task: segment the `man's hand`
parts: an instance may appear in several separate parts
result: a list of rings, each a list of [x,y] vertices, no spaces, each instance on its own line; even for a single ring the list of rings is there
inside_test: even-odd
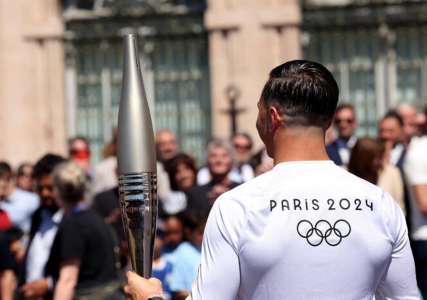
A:
[[[162,284],[158,279],[154,278],[146,279],[140,276],[133,272],[127,272],[127,279],[128,283],[124,289],[126,293],[130,296],[132,300],[146,300],[150,297],[155,296],[159,296],[163,295]]]
[[[26,284],[25,285],[21,287],[21,291],[27,300],[28,299],[36,299],[41,297],[45,295],[48,291],[48,280],[46,279],[42,279],[40,280],[36,280]]]

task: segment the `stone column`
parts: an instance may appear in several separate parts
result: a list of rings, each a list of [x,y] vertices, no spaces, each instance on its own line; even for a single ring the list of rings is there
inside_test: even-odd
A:
[[[205,25],[209,33],[209,49],[211,88],[213,135],[217,137],[229,138],[230,132],[230,117],[221,112],[229,107],[225,92],[226,88],[231,84],[236,86],[240,91],[238,106],[247,110],[238,117],[238,125],[239,131],[247,132],[254,137],[256,144],[260,144],[256,131],[255,125],[257,113],[257,103],[263,86],[268,76],[268,72],[275,66],[289,60],[301,57],[300,33],[301,14],[298,0],[208,0],[208,7],[205,17]]]
[[[60,1],[54,0],[31,1],[21,0],[0,0],[0,127],[2,131],[0,142],[0,159],[4,159],[10,162],[15,166],[22,161],[34,161],[47,152],[64,154],[66,147],[64,100],[64,61],[62,36],[64,31],[63,27]]]

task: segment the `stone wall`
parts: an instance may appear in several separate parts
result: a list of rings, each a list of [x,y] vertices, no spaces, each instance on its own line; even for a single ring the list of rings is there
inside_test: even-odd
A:
[[[64,154],[66,137],[65,131],[64,92],[64,64],[62,35],[63,29],[60,1],[54,0],[0,0],[0,128],[1,132],[0,147],[0,160],[6,159],[15,166],[24,160],[29,161],[34,161],[47,151]]]
[[[209,46],[213,131],[214,136],[227,138],[230,134],[230,117],[221,112],[229,107],[229,105],[225,92],[229,85],[234,85],[241,91],[236,105],[247,110],[238,117],[238,130],[250,133],[257,140],[256,144],[259,145],[255,125],[257,113],[257,103],[262,88],[268,77],[268,72],[275,66],[289,60],[301,57],[300,40],[300,31],[301,15],[298,0],[209,0],[205,19],[205,25],[209,33]]]

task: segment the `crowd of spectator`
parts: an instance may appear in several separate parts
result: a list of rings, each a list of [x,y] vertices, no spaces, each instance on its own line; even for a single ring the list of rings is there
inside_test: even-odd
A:
[[[124,299],[121,276],[129,266],[127,241],[123,229],[119,203],[116,153],[117,131],[113,131],[113,140],[104,148],[104,159],[93,168],[90,159],[91,155],[89,141],[80,135],[69,140],[67,158],[48,153],[33,164],[25,162],[15,170],[4,160],[0,164],[0,300],[23,299],[87,300]],[[167,299],[186,299],[197,273],[204,227],[211,207],[221,194],[273,168],[274,164],[262,148],[255,152],[252,137],[245,133],[236,133],[230,140],[212,139],[206,147],[206,161],[199,166],[191,155],[180,150],[175,134],[166,128],[156,132],[159,213],[152,274],[162,281]],[[427,157],[426,112],[418,112],[412,105],[404,104],[389,112],[378,122],[378,133],[376,137],[360,137],[356,135],[358,124],[355,108],[349,104],[340,104],[337,110],[334,121],[326,137],[327,150],[331,160],[356,175],[381,187],[393,196],[407,217],[417,269],[418,282],[422,292],[427,291]]]

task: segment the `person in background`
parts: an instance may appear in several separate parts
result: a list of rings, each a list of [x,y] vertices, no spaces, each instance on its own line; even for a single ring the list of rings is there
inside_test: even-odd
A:
[[[192,284],[197,275],[197,272],[201,257],[201,247],[203,238],[203,234],[207,218],[203,213],[199,213],[191,212],[184,217],[184,226],[186,241],[181,243],[171,255],[169,258],[172,264],[172,271],[170,288],[173,296],[172,299],[177,300],[183,300],[188,296],[191,290]]]
[[[348,171],[380,187],[389,193],[405,213],[403,180],[399,171],[397,168],[389,163],[384,163],[384,157],[385,149],[383,144],[376,140],[368,137],[358,139],[352,150],[348,167]]]
[[[424,134],[426,134],[426,130],[425,125],[427,123],[427,119],[426,115],[422,112],[418,112],[416,116],[417,135],[417,136],[421,136]]]
[[[417,281],[423,297],[427,300],[427,135],[426,131],[427,125],[425,122],[423,132],[425,133],[420,137],[413,137],[409,145],[404,165],[404,169],[410,193],[410,197],[411,219],[412,223],[410,235],[412,239],[412,248],[414,255],[417,277]],[[424,113],[427,117],[427,107]]]
[[[91,172],[90,155],[91,155],[89,142],[87,138],[82,136],[77,136],[70,139],[68,144],[69,156],[71,160],[81,167],[85,171],[88,176]]]
[[[53,256],[48,265],[48,271],[56,281],[53,300],[70,300],[74,299],[97,300],[107,300],[124,299],[119,292],[119,287],[114,250],[115,245],[111,229],[97,213],[89,209],[84,202],[84,198],[87,187],[87,178],[84,170],[73,162],[64,162],[56,167],[53,174],[53,185],[57,203],[64,211],[64,216],[59,226],[52,248]]]
[[[413,136],[417,135],[417,126],[416,122],[417,110],[415,106],[411,104],[405,103],[401,104],[397,107],[397,112],[401,117],[403,120],[404,125],[403,127],[404,135],[403,142],[408,146]]]
[[[117,140],[118,132],[117,128],[114,128],[112,134],[112,138],[110,142],[105,145],[104,149],[103,158],[94,168],[93,179],[91,192],[93,196],[99,193],[117,187],[117,160],[116,156],[117,152]]]
[[[102,217],[107,224],[111,225],[115,233],[118,240],[120,252],[120,262],[122,268],[126,267],[128,260],[128,246],[123,226],[120,208],[118,184],[116,174],[116,186],[112,188],[102,192],[96,194],[93,200],[92,209],[98,213]]]
[[[187,199],[186,192],[196,184],[196,178],[197,172],[195,160],[185,153],[179,153],[168,162],[168,166],[167,173],[170,180],[170,193],[161,198],[162,208],[166,214],[175,214],[184,211],[187,206]]]
[[[15,276],[16,263],[13,255],[10,249],[10,244],[8,235],[4,232],[0,231],[0,299],[5,300],[13,300],[16,287],[16,274]]]
[[[398,167],[402,169],[403,165],[404,157],[406,153],[406,147],[403,142],[404,134],[403,130],[404,126],[403,120],[401,116],[395,111],[389,111],[380,121],[378,127],[379,132],[378,135],[379,138],[384,145],[385,149],[385,153],[384,157],[386,162]]]
[[[46,154],[35,163],[33,173],[36,190],[40,198],[40,206],[34,213],[31,220],[31,227],[29,237],[29,242],[23,263],[23,267],[19,275],[19,287],[20,294],[18,299],[51,299],[53,290],[53,278],[46,275],[46,266],[51,254],[51,249],[57,230],[59,223],[62,218],[62,211],[58,209],[53,192],[52,179],[53,168],[65,160],[63,157],[53,154]]]
[[[178,146],[175,134],[170,130],[168,129],[162,129],[156,132],[156,150],[157,160],[163,163],[164,163],[176,156],[178,152]]]
[[[168,255],[174,252],[179,245],[183,242],[184,238],[184,226],[182,214],[172,215],[166,216],[163,220],[164,234],[164,238],[162,248],[162,254]]]
[[[24,191],[33,192],[33,177],[32,179],[33,168],[32,164],[28,163],[23,163],[17,168],[16,179],[16,186]]]
[[[160,280],[162,284],[164,291],[164,296],[165,300],[170,300],[171,298],[170,284],[172,272],[172,266],[171,262],[167,260],[162,250],[164,243],[164,233],[161,229],[157,229],[154,246],[153,265],[152,276]]]
[[[249,134],[245,133],[237,133],[233,135],[231,141],[234,149],[235,159],[235,165],[232,172],[234,172],[238,182],[246,182],[254,177],[254,171],[252,167],[249,162],[251,158],[252,153],[253,143],[252,139]]]
[[[0,180],[5,188],[1,189],[0,200],[0,208],[7,213],[13,225],[19,227],[26,235],[30,229],[32,215],[39,206],[39,199],[36,194],[23,190],[14,186],[12,178],[12,169],[8,163],[3,161],[4,162],[0,162]]]
[[[157,187],[158,195],[160,199],[165,199],[169,195],[171,191],[170,186],[170,179],[167,173],[168,164],[178,153],[179,147],[177,141],[176,136],[171,130],[167,129],[161,129],[156,132],[155,138],[156,146],[157,168]]]
[[[252,156],[250,161],[251,165],[253,168],[255,173],[253,175],[258,176],[266,172],[271,170],[273,168],[274,164],[273,160],[268,154],[265,147],[262,147],[259,151]]]
[[[205,212],[208,212],[219,195],[235,187],[239,184],[230,178],[230,173],[233,164],[232,157],[232,149],[230,145],[224,141],[217,139],[212,141],[208,144],[207,151],[207,169],[208,183],[200,186],[200,182],[205,182],[199,179],[199,177],[205,177],[205,169],[200,169],[197,177],[199,186],[196,186],[188,190],[187,194],[188,198],[187,210],[201,210]]]
[[[331,143],[327,147],[327,151],[330,158],[332,160],[338,165],[343,166],[347,165],[350,157],[350,153],[357,140],[355,135],[355,131],[358,125],[357,122],[355,110],[352,105],[347,103],[342,104],[338,105],[335,115],[334,120],[335,127],[337,130],[338,137]]]

